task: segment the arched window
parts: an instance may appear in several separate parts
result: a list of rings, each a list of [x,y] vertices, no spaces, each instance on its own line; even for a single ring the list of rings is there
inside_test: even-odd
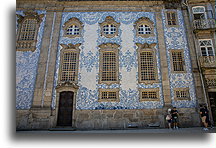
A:
[[[107,16],[109,17],[106,17],[105,21],[101,23],[100,22],[101,31],[101,35],[107,37],[107,38],[111,38],[117,36],[118,36],[118,28],[119,30],[120,23],[117,23],[111,16]]]
[[[63,27],[64,31],[64,37],[74,38],[77,37],[81,37],[81,33],[83,28],[83,23],[78,19],[74,17],[70,19],[66,22],[65,22]]]
[[[18,19],[18,29],[17,40],[16,47],[17,51],[35,51],[36,47],[37,40],[37,36],[40,24],[42,21],[42,17],[43,19],[44,14],[39,15],[35,12],[33,11],[28,11],[23,13],[26,15],[22,16],[23,15],[17,15]]]
[[[136,35],[138,38],[138,36],[146,38],[153,36],[154,36],[154,24],[149,18],[143,17],[141,18],[140,18],[136,21],[134,25],[136,31]]]

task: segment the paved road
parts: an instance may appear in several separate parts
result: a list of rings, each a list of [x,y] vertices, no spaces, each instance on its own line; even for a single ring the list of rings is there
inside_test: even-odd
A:
[[[140,133],[172,133],[177,134],[186,133],[190,134],[197,133],[216,133],[216,128],[209,129],[208,131],[203,131],[201,127],[195,127],[191,128],[179,128],[178,130],[162,129],[135,129],[117,130],[83,130],[76,130],[74,131],[69,129],[61,130],[61,129],[49,131],[17,131],[18,134],[22,134],[23,133],[25,134],[36,133],[34,134],[41,133],[39,134],[44,133],[54,134],[59,133],[69,133],[90,134],[116,134],[133,133],[133,134]]]

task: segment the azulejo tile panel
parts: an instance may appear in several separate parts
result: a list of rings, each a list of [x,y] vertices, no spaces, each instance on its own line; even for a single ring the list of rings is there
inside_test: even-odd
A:
[[[165,42],[167,53],[167,59],[169,72],[170,84],[172,103],[172,105],[177,107],[180,108],[191,107],[195,107],[196,105],[196,99],[194,81],[191,68],[190,50],[188,46],[188,43],[186,33],[183,16],[182,12],[179,10],[173,10],[171,11],[176,11],[178,20],[178,26],[176,27],[168,27],[166,24],[166,17],[165,19],[166,10],[163,10],[162,15],[163,22],[164,26],[164,32]],[[171,66],[170,61],[171,63],[170,51],[168,51],[172,49],[173,50],[178,49],[182,49],[184,52],[184,56],[186,71],[186,73],[172,73],[171,70]],[[191,99],[190,101],[174,101],[174,88],[186,88],[188,86]]]
[[[163,105],[163,100],[161,80],[160,73],[160,63],[159,50],[157,44],[155,48],[156,52],[158,73],[159,83],[151,85],[138,84],[138,80],[139,79],[135,78],[133,87],[125,87],[127,84],[127,79],[131,79],[130,78],[130,74],[136,76],[138,71],[137,52],[137,47],[134,43],[146,43],[150,44],[153,43],[157,43],[157,32],[156,27],[155,12],[64,12],[62,16],[60,39],[59,40],[59,48],[57,56],[56,69],[54,87],[56,87],[57,83],[58,74],[60,61],[60,52],[61,48],[60,44],[66,44],[70,43],[75,44],[80,43],[82,44],[80,48],[79,67],[78,83],[80,87],[78,91],[76,99],[77,99],[76,106],[77,109],[119,109],[131,109],[154,108],[161,108]],[[102,84],[98,84],[99,74],[99,50],[98,46],[104,43],[115,43],[120,45],[119,52],[119,74],[120,84],[114,84],[110,85]],[[133,26],[135,21],[142,17],[147,17],[154,22],[154,36],[147,38],[135,37],[136,34]],[[62,25],[72,17],[78,18],[84,25],[82,36],[72,39],[63,36],[63,32]],[[101,36],[100,32],[101,32],[99,24],[103,22],[107,16],[112,16],[116,22],[120,23],[118,35],[112,38],[108,38]],[[119,88],[120,92],[119,93],[120,102],[98,102],[98,88]],[[139,95],[138,88],[159,88],[160,94],[160,101],[153,101],[139,102]],[[53,92],[53,100],[52,107],[55,108],[56,95],[54,90]],[[95,79],[93,80],[86,81],[86,77],[90,78],[95,75]],[[124,76],[126,79],[123,79]]]
[[[39,14],[45,14],[39,28],[37,39],[36,49],[34,52],[28,51],[22,52],[24,51],[16,51],[16,109],[29,109],[31,106],[32,101],[33,97],[35,82],[37,71],[38,61],[40,53],[41,43],[42,38],[44,30],[44,25],[46,17],[46,11],[35,11]],[[24,15],[23,11],[17,11],[16,14]],[[18,25],[16,21],[16,23],[16,32]]]

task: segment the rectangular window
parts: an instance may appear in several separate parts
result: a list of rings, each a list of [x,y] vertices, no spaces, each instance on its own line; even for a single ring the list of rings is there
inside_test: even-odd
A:
[[[65,52],[63,56],[62,68],[61,75],[61,81],[75,81],[76,79],[76,74],[77,76],[76,72],[77,62],[78,57],[76,56],[79,55],[75,52]]]
[[[156,80],[155,68],[154,59],[154,53],[151,51],[144,51],[146,52],[141,52],[140,55],[140,73],[141,81]]]
[[[176,26],[177,24],[177,17],[176,12],[168,12],[166,13],[167,17],[167,22],[168,26]]]
[[[202,56],[214,56],[214,50],[213,46],[212,41],[211,39],[207,39],[203,40],[199,40],[199,43],[201,51]]]
[[[99,89],[99,102],[112,102],[115,101],[113,102],[119,101],[119,89]]]
[[[158,88],[154,89],[156,88],[152,89],[140,89],[140,101],[159,101],[159,89]]]
[[[184,55],[183,57],[183,51],[181,50],[172,50],[171,54],[172,58],[173,71],[176,72],[183,72],[184,70],[184,57],[183,59]]]
[[[189,92],[189,88],[176,88],[174,89],[175,93],[175,100],[189,100],[190,99]]]
[[[103,52],[102,55],[102,62],[101,60],[102,64],[101,72],[102,74],[101,81],[117,81],[117,56],[115,52],[110,51],[108,52]]]
[[[36,23],[37,23],[35,19],[26,19],[23,23],[21,29],[20,36],[20,40],[29,40],[27,41],[31,40],[34,40],[36,31]]]

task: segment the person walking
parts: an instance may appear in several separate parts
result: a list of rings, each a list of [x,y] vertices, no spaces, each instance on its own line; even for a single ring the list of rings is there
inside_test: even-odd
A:
[[[178,112],[176,108],[177,107],[173,107],[172,111],[171,112],[173,125],[173,129],[178,129]]]
[[[207,131],[208,129],[208,118],[207,120],[208,116],[208,111],[206,106],[201,106],[200,111],[201,119],[204,126],[203,130]]]

